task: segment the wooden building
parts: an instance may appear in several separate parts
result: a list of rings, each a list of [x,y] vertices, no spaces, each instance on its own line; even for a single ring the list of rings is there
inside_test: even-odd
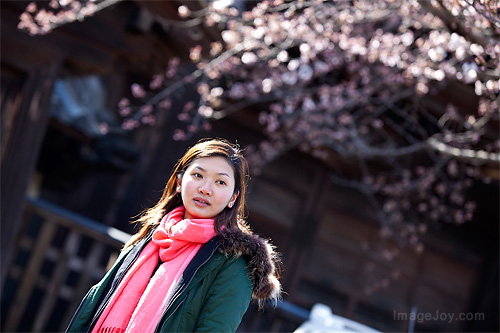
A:
[[[142,24],[141,15],[149,11],[167,18],[174,18],[178,3],[171,1],[127,1],[116,4],[83,21],[62,26],[47,35],[33,37],[17,29],[18,17],[30,1],[1,1],[1,175],[2,331],[60,331],[65,327],[88,288],[101,278],[126,236],[116,230],[134,233],[129,220],[157,200],[175,162],[189,145],[206,133],[185,142],[173,141],[172,132],[178,125],[175,102],[172,112],[159,115],[155,127],[141,127],[136,133],[101,137],[80,126],[87,117],[70,124],[53,112],[58,85],[73,80],[88,87],[98,85],[92,104],[99,117],[112,114],[119,99],[128,94],[130,84],[162,71],[172,56],[186,55],[191,44],[183,31],[161,29],[154,24]],[[417,322],[415,331],[498,331],[498,218],[499,191],[498,183],[476,183],[469,194],[479,203],[475,220],[459,228],[444,225],[429,232],[425,240],[427,250],[421,255],[403,249],[393,262],[378,262],[363,245],[377,240],[378,224],[367,200],[361,194],[328,181],[328,168],[303,153],[293,151],[263,168],[250,182],[249,220],[256,232],[271,239],[283,255],[284,302],[275,309],[270,306],[260,313],[253,305],[244,318],[240,331],[293,331],[306,317],[313,304],[323,303],[331,307],[334,313],[383,331],[408,331],[412,307],[439,318]],[[215,122],[209,136],[226,138],[244,145],[255,143],[261,136],[256,113],[248,110]],[[466,320],[442,320],[440,314],[475,314]],[[375,284],[380,288],[366,293],[366,286]]]

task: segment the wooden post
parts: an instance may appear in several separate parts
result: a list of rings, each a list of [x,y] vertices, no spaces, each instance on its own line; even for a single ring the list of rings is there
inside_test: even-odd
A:
[[[304,262],[315,241],[317,231],[321,222],[320,218],[323,214],[324,203],[326,200],[330,182],[326,181],[327,174],[321,169],[316,172],[314,183],[307,194],[307,200],[303,208],[302,213],[295,222],[293,240],[289,243],[293,246],[287,250],[288,254],[287,262],[292,264],[296,269],[288,273],[287,280],[283,282],[284,288],[290,295],[294,294],[301,279],[304,271]]]
[[[5,330],[7,332],[16,332],[19,324],[22,319],[31,294],[32,294],[39,272],[41,266],[46,252],[49,247],[56,229],[56,224],[44,222],[40,234],[34,247],[26,270],[20,282],[19,291],[9,309],[9,312],[6,319]]]
[[[1,243],[1,283],[3,287],[10,262],[13,248],[18,236],[26,191],[37,160],[40,148],[47,126],[50,110],[50,103],[53,85],[60,67],[60,62],[56,61],[28,74],[20,94],[22,101],[19,107],[6,108],[2,113],[6,113],[6,117],[2,116],[3,119],[9,119],[8,123],[2,124],[1,141],[2,154],[1,167],[1,195],[0,199]],[[19,98],[19,96],[1,96],[5,98]]]
[[[53,311],[54,306],[59,296],[59,292],[64,284],[64,279],[66,278],[67,268],[67,264],[70,258],[75,255],[81,237],[77,233],[72,233],[66,238],[64,249],[57,252],[56,263],[56,267],[52,275],[48,280],[48,284],[46,288],[46,295],[43,299],[34,323],[32,328],[34,332],[42,332],[46,324],[48,319]],[[53,223],[51,221],[45,223]]]

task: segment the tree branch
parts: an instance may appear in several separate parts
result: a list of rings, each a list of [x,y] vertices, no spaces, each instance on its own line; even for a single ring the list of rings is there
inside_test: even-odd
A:
[[[426,10],[436,16],[439,17],[451,32],[455,32],[464,37],[472,42],[480,45],[486,47],[489,41],[485,38],[476,34],[469,30],[460,22],[458,18],[452,15],[444,6],[441,1],[438,1],[440,8],[433,6],[431,1],[425,0],[419,0],[418,3]]]
[[[432,148],[437,151],[441,152],[443,154],[474,163],[480,162],[485,163],[493,163],[500,166],[500,154],[498,153],[489,152],[482,150],[477,150],[461,148],[454,147],[447,144],[441,141],[434,137],[427,138],[427,144]]]

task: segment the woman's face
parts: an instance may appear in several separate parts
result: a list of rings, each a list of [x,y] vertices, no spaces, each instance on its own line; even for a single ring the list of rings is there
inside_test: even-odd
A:
[[[225,158],[217,156],[195,159],[188,167],[182,177],[178,182],[177,191],[181,193],[182,200],[186,210],[184,217],[188,219],[197,218],[213,218],[223,211],[224,208],[233,204],[239,193],[234,194],[235,184],[235,180],[233,168]]]

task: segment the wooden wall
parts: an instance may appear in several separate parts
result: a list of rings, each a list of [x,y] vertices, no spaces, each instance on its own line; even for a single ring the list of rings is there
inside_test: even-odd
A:
[[[499,273],[494,269],[499,255],[490,255],[491,251],[498,250],[498,226],[495,221],[498,217],[489,206],[498,198],[498,194],[480,205],[479,212],[480,217],[462,229],[454,227],[447,228],[437,224],[431,227],[424,239],[426,249],[421,255],[408,248],[400,248],[398,255],[391,261],[380,260],[371,248],[379,242],[378,225],[367,199],[355,191],[337,186],[328,181],[328,173],[308,157],[297,153],[292,153],[264,168],[262,175],[254,178],[250,196],[250,220],[255,231],[273,239],[284,258],[283,280],[286,294],[283,299],[309,310],[314,303],[323,303],[331,307],[334,313],[354,320],[382,331],[407,331],[410,323],[409,317],[412,307],[416,307],[419,313],[431,315],[433,319],[416,322],[416,330],[441,332],[474,330],[488,320],[493,326],[499,321],[494,309],[497,303],[490,301],[490,311],[479,305],[478,299],[488,298],[487,293],[483,294],[485,286],[498,292],[498,283],[491,282]],[[445,316],[452,314],[456,318],[462,313],[477,315],[479,319],[447,321],[435,316]],[[285,330],[291,328],[284,323],[280,326]],[[407,320],[401,319],[400,313],[407,315]]]
[[[295,150],[265,166],[260,175],[253,175],[249,190],[249,221],[256,232],[272,239],[283,256],[283,270],[284,300],[308,310],[316,303],[323,303],[331,307],[334,313],[386,332],[408,331],[410,314],[414,306],[422,317],[426,314],[433,318],[415,323],[415,330],[436,332],[494,330],[498,327],[498,301],[489,296],[491,292],[498,296],[498,230],[499,212],[493,208],[499,200],[500,191],[497,183],[476,182],[467,195],[478,203],[475,220],[460,227],[440,223],[430,224],[428,233],[424,237],[425,250],[421,255],[408,248],[399,248],[399,254],[389,261],[382,260],[372,249],[380,244],[379,224],[367,198],[357,191],[337,185],[329,179],[329,170],[316,160]],[[213,134],[239,140],[244,145],[257,138],[252,129],[256,123],[256,114],[249,111],[238,117],[229,117],[215,124]],[[299,319],[284,315],[278,310],[265,314],[257,321],[254,313],[248,314],[242,326],[248,331],[289,331],[296,328]],[[473,320],[457,320],[461,313],[478,316]],[[455,320],[449,321],[441,318],[454,315]]]

